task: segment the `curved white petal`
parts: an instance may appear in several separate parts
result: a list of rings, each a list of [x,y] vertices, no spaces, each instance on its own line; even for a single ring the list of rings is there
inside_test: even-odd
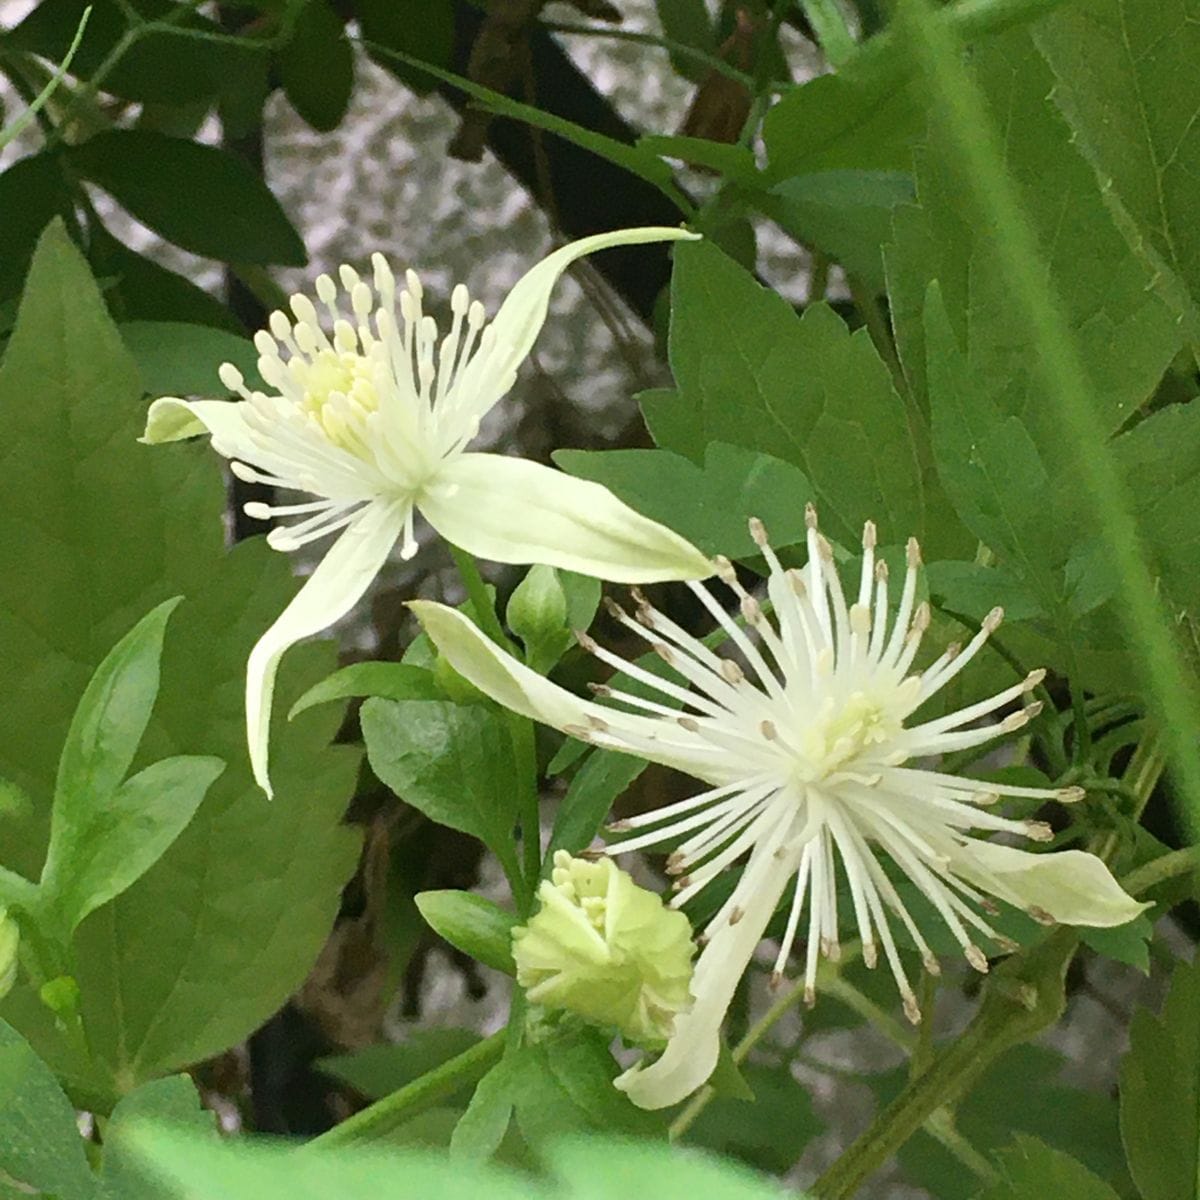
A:
[[[248,744],[254,778],[270,798],[272,794],[268,773],[270,712],[276,669],[284,651],[297,641],[320,632],[341,618],[355,605],[384,564],[403,527],[408,506],[397,502],[368,504],[354,522],[342,532],[294,598],[252,649],[247,665],[246,710]]]
[[[1078,850],[1035,853],[991,842],[973,839],[951,853],[951,868],[954,873],[1019,908],[1041,910],[1062,924],[1105,927],[1123,925],[1150,906],[1127,896],[1100,857]]]
[[[487,638],[462,612],[434,602],[413,600],[408,604],[441,654],[453,668],[499,704],[523,716],[574,735],[590,727],[597,745],[609,744],[599,729],[606,726],[613,730],[615,749],[626,749],[621,743],[626,735],[635,743],[638,757],[677,769],[705,781],[714,781],[712,753],[706,750],[689,754],[688,743],[694,740],[686,731],[660,719],[637,716],[583,700],[526,667]],[[724,782],[728,776],[719,773],[714,779]]]
[[[502,304],[491,324],[491,345],[470,363],[459,386],[476,397],[473,407],[480,418],[511,387],[512,375],[531,349],[546,319],[550,295],[561,274],[579,258],[609,247],[673,240],[697,240],[700,235],[679,228],[663,227],[640,227],[593,235],[573,242],[555,251],[528,271],[515,285]]]
[[[246,406],[245,402],[210,400],[188,401],[172,397],[161,397],[152,403],[148,411],[145,431],[139,441],[150,446],[210,433],[215,450],[229,458],[257,458],[256,448],[243,416]]]
[[[644,1109],[660,1109],[680,1102],[705,1083],[717,1065],[720,1052],[720,1030],[738,984],[788,886],[794,878],[801,848],[778,859],[773,851],[778,840],[769,839],[753,853],[737,889],[743,913],[735,925],[725,922],[718,928],[700,954],[690,987],[696,1000],[690,1010],[676,1017],[674,1032],[661,1056],[648,1067],[637,1065],[616,1078],[615,1085],[627,1093],[633,1103]]]
[[[600,484],[573,478],[557,470],[521,459],[490,454],[465,453],[449,461],[438,473],[435,483],[418,499],[418,507],[436,530],[450,541],[483,558],[505,563],[543,563],[615,582],[632,583],[704,578],[714,573],[714,565],[692,545],[673,531],[636,513]]]

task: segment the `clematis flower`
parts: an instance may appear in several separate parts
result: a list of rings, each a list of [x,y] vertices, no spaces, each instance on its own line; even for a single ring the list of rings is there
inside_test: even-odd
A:
[[[1077,850],[1038,854],[986,839],[995,832],[1044,842],[1052,836],[1048,825],[997,815],[990,807],[1003,796],[1071,802],[1083,798],[1079,788],[1040,789],[973,780],[918,764],[949,752],[977,747],[1025,725],[1041,707],[1026,698],[1044,675],[1040,670],[990,698],[942,716],[910,724],[913,713],[968,666],[1002,618],[995,608],[966,648],[951,647],[922,672],[911,669],[931,617],[927,603],[916,603],[920,556],[916,541],[909,541],[906,573],[897,610],[890,622],[888,568],[875,558],[876,528],[866,525],[858,594],[847,597],[810,506],[805,569],[784,570],[757,521],[750,528],[769,566],[767,589],[773,617],[744,589],[726,560],[720,574],[737,599],[744,625],[733,621],[705,585],[689,584],[741,658],[718,655],[636,594],[637,618],[613,607],[620,622],[643,637],[672,670],[664,677],[627,663],[583,636],[584,647],[640,685],[641,695],[597,685],[605,704],[581,700],[525,668],[489,643],[463,615],[434,603],[413,603],[423,626],[452,666],[500,703],[586,741],[680,769],[706,785],[691,797],[618,824],[633,836],[614,846],[614,853],[671,844],[667,870],[678,877],[673,905],[686,904],[742,859],[740,879],[705,929],[692,985],[695,1005],[676,1019],[674,1034],[658,1061],[626,1072],[616,1083],[644,1108],[660,1108],[681,1100],[706,1081],[718,1061],[720,1027],[737,985],[776,910],[792,891],[774,979],[780,982],[807,907],[804,971],[805,999],[813,1003],[819,957],[839,956],[839,874],[867,964],[874,965],[881,946],[910,1020],[919,1020],[918,1005],[896,945],[893,924],[902,924],[932,973],[940,966],[880,857],[881,850],[931,904],[977,970],[989,967],[981,941],[1009,951],[1014,946],[987,921],[995,896],[1046,922],[1102,926],[1122,925],[1145,908],[1124,893],[1099,857]],[[1016,701],[1023,706],[996,723],[976,724]]]
[[[299,518],[268,533],[269,545],[287,552],[340,530],[340,535],[290,604],[254,647],[248,661],[246,703],[248,741],[255,778],[269,796],[268,743],[271,701],[277,664],[289,645],[325,629],[351,610],[399,542],[403,559],[417,553],[413,521],[418,510],[441,535],[475,555],[506,563],[544,563],[616,581],[634,582],[705,577],[713,570],[709,561],[677,534],[629,509],[604,487],[519,458],[467,451],[486,413],[510,389],[546,318],[550,292],[563,271],[579,257],[612,246],[696,237],[681,229],[649,227],[594,235],[557,250],[519,279],[491,322],[461,284],[451,294],[451,329],[441,338],[434,319],[423,313],[423,288],[410,270],[401,289],[381,255],[373,255],[373,287],[348,266],[339,268],[342,295],[329,275],[318,278],[315,289],[329,328],[308,296],[291,297],[291,316],[277,310],[255,338],[259,372],[273,392],[250,391],[234,365],[222,365],[220,379],[241,401],[158,399],[150,406],[143,442],[155,445],[207,432],[237,478],[310,493],[317,498],[299,503],[245,505],[254,518]]]

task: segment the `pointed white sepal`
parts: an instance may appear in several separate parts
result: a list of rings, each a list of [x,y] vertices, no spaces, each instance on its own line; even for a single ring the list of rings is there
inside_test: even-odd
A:
[[[442,536],[481,558],[515,564],[542,563],[622,584],[705,578],[713,573],[716,567],[692,545],[670,529],[635,512],[603,486],[524,459],[483,453],[464,453],[441,467],[436,482],[418,499],[419,510]]]
[[[246,707],[248,745],[254,778],[270,798],[272,792],[268,772],[269,733],[272,697],[277,666],[284,651],[298,641],[321,632],[345,615],[359,600],[386,561],[403,528],[407,509],[402,503],[379,503],[368,504],[339,536],[293,599],[253,648],[247,664]]]
[[[245,402],[212,400],[189,401],[173,397],[162,397],[153,401],[148,410],[145,432],[139,440],[143,444],[154,445],[176,441],[208,433],[225,457],[255,457],[255,447],[243,417]]]

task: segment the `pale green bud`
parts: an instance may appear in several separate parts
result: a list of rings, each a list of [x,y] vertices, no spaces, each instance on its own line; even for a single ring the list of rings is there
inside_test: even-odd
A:
[[[9,994],[16,980],[18,965],[19,931],[17,923],[4,908],[0,908],[0,1000]]]
[[[533,565],[511,596],[506,611],[506,619],[510,628],[526,645],[537,644],[562,633],[566,628],[568,613],[567,597],[554,568],[543,564]]]
[[[595,1024],[617,1028],[628,1041],[643,1044],[660,1044],[672,1035],[676,1015],[690,1008],[693,946],[690,925],[685,915],[667,908],[659,895],[639,886],[609,858],[587,861],[560,851],[555,856],[552,875],[539,886],[540,910],[523,926],[513,930],[513,950],[519,982],[531,1003],[550,1009],[565,1009]]]

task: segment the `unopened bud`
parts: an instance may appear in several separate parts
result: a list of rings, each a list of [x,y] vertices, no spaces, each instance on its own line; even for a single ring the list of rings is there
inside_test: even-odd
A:
[[[550,1009],[565,1009],[596,1025],[616,1029],[630,1042],[655,1046],[671,1037],[676,1016],[690,1007],[693,946],[689,921],[683,914],[666,908],[659,895],[639,886],[609,858],[589,861],[558,851],[550,879],[542,882],[537,893],[541,906],[525,925],[513,930],[513,950],[518,980],[530,1002]]]
[[[568,615],[567,597],[554,568],[542,563],[532,566],[509,600],[506,611],[506,623],[527,647],[561,634],[566,630]]]

